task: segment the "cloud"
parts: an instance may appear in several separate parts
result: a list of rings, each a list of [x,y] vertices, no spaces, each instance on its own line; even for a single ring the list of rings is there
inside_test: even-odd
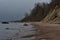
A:
[[[36,2],[37,4],[37,2],[44,3],[50,3],[52,1],[50,0],[35,0]]]

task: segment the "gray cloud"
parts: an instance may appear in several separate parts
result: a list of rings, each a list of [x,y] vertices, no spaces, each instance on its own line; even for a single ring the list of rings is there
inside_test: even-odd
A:
[[[19,20],[20,18],[20,20],[24,17],[24,13],[30,11],[31,7],[32,9],[34,5],[36,0],[0,0],[0,21],[4,21],[17,20],[15,19]],[[40,0],[36,1],[38,2]]]

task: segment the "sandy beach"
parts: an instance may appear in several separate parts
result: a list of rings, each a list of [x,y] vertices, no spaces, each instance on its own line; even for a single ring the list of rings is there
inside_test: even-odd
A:
[[[36,39],[34,40],[60,40],[60,24],[55,24],[43,23],[37,22],[32,24],[37,28],[36,33]]]

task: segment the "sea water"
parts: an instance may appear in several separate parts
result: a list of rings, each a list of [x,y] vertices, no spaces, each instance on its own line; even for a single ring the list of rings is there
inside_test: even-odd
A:
[[[32,40],[36,37],[35,36],[27,38],[20,38],[23,36],[30,35],[34,35],[35,33],[36,32],[31,30],[35,30],[31,24],[32,23],[28,23],[27,22],[28,26],[24,26],[24,23],[14,23],[4,24],[0,23],[0,40]]]

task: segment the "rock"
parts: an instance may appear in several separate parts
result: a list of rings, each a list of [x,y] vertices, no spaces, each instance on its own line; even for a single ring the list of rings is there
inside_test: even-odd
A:
[[[29,25],[25,23],[24,26],[28,26]]]

